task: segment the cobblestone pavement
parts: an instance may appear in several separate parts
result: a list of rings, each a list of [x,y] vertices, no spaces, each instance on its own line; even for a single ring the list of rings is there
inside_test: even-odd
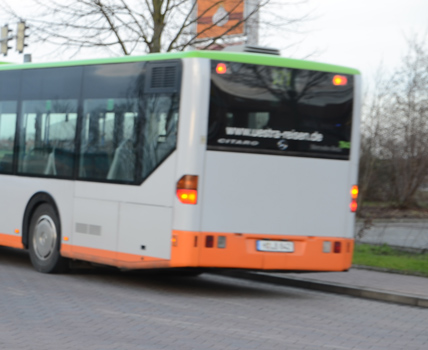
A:
[[[162,277],[145,273],[121,273],[103,270],[78,270],[66,275],[46,275],[35,272],[31,266],[26,253],[0,247],[0,350],[43,349],[86,349],[175,349],[300,349],[318,350],[323,349],[380,349],[397,350],[428,349],[428,310],[419,308],[398,305],[343,296],[206,274],[196,278],[184,278]]]

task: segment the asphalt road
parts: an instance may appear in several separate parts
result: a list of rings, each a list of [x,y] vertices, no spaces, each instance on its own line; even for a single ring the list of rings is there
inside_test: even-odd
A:
[[[348,349],[428,349],[428,310],[409,306],[404,306],[344,296],[207,274],[194,278],[178,278],[142,273],[127,273],[98,269],[80,269],[66,275],[46,275],[35,272],[31,266],[27,253],[0,247],[0,350],[37,349],[80,349],[187,349]]]

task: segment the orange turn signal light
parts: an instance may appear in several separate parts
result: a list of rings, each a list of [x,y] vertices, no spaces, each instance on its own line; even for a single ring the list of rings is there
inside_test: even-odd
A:
[[[184,189],[180,190],[177,190],[177,196],[182,204],[197,204],[197,191],[195,190],[189,190]]]
[[[359,190],[358,185],[353,185],[355,186],[352,186],[350,193],[351,193],[351,197],[352,199],[356,199],[358,198]]]
[[[194,175],[183,175],[177,183],[176,194],[181,203],[186,204],[197,204],[197,198],[198,180],[198,176]]]

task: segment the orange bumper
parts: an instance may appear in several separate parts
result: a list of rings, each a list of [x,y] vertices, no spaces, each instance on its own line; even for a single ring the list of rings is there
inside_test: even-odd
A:
[[[203,267],[236,268],[267,270],[295,270],[318,271],[343,271],[351,268],[354,240],[350,239],[330,237],[312,237],[268,235],[211,233],[182,231],[173,231],[170,267]],[[290,253],[258,251],[256,241],[261,240],[285,240],[294,242],[294,252]],[[219,237],[226,237],[221,239],[226,241],[224,248],[218,248]],[[328,252],[324,252],[326,243],[333,248]],[[212,247],[206,247],[207,240],[213,242]],[[334,252],[333,246],[340,247],[340,252]]]

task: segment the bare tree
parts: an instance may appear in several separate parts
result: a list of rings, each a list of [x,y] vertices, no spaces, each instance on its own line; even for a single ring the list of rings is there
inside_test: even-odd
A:
[[[361,138],[359,170],[359,188],[358,207],[360,211],[362,204],[366,199],[370,200],[389,200],[384,194],[390,192],[385,190],[385,183],[382,172],[379,170],[382,166],[381,155],[382,141],[388,138],[388,131],[384,126],[388,123],[388,119],[391,105],[390,84],[391,78],[388,78],[386,73],[380,65],[374,78],[373,87],[369,90],[365,92],[363,107],[363,119],[361,129]]]
[[[196,0],[33,0],[34,8],[30,18],[25,18],[31,29],[31,42],[54,44],[66,49],[72,49],[76,53],[85,48],[104,48],[115,54],[129,55],[134,53],[176,51],[181,51],[191,46],[206,48],[216,44],[226,45],[243,39],[229,34],[248,21],[257,19],[261,10],[271,11],[272,14],[262,25],[277,29],[285,28],[289,29],[304,20],[307,16],[279,16],[277,9],[279,5],[272,0],[254,0],[252,10],[234,18],[233,25],[222,28],[222,22],[231,15],[235,9],[242,8],[244,0],[230,0],[232,7],[221,13],[196,34],[196,24],[207,17],[212,10],[223,6],[224,0],[211,0],[210,5],[202,12],[196,10]],[[11,21],[22,19],[23,15],[14,7],[16,3],[9,0],[0,0],[0,9],[7,14]],[[281,2],[281,6],[295,6],[307,0],[287,0]],[[214,37],[203,35],[215,27],[218,29]]]
[[[414,200],[414,196],[428,173],[428,87],[428,51],[425,44],[413,38],[409,43],[409,52],[405,58],[402,65],[396,72],[393,79],[394,89],[392,93],[394,108],[391,112],[391,121],[389,125],[389,139],[385,149],[385,157],[391,158],[391,165],[392,187],[395,199],[399,206],[405,207],[411,205]]]
[[[360,181],[363,195],[375,195],[377,191],[383,193],[385,199],[393,201],[396,206],[403,208],[410,207],[416,204],[415,195],[428,173],[428,49],[424,41],[414,38],[408,41],[409,47],[408,54],[404,57],[401,66],[395,70],[389,79],[378,82],[375,92],[365,110],[366,117],[363,126],[362,149],[360,167]],[[373,184],[378,184],[377,189]]]

